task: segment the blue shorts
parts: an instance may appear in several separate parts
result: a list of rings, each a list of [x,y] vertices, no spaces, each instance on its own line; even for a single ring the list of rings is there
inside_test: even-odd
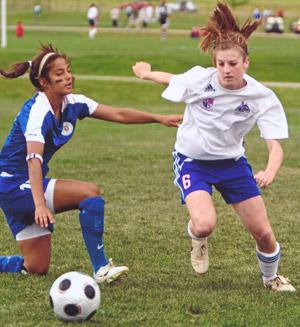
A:
[[[35,214],[35,207],[33,199],[30,185],[26,178],[18,176],[14,176],[10,177],[0,177],[0,207],[3,211],[5,215],[8,224],[14,237],[21,231],[28,226],[33,224],[36,221],[34,220]],[[43,178],[43,188],[45,192],[49,183],[51,179],[47,178]],[[53,230],[53,225],[49,223],[47,228],[52,232]]]
[[[182,203],[185,203],[185,200],[188,194],[198,190],[205,190],[212,196],[212,186],[214,186],[221,194],[226,203],[230,204],[234,204],[247,199],[257,196],[261,194],[254,178],[251,167],[248,163],[246,158],[242,156],[239,160],[231,159],[209,161],[197,160],[189,158],[175,151],[173,151],[173,167],[175,176],[174,183],[180,189],[181,193]]]

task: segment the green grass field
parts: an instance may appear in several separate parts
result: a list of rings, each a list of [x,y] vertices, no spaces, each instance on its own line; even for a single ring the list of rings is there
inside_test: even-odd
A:
[[[263,193],[274,230],[282,247],[281,273],[290,277],[298,291],[294,294],[275,294],[263,290],[255,254],[255,244],[230,207],[226,206],[218,194],[213,194],[218,214],[218,226],[210,238],[210,271],[199,278],[193,271],[189,259],[190,241],[186,235],[187,214],[179,199],[179,193],[173,185],[171,152],[173,148],[176,130],[157,125],[121,125],[87,119],[78,123],[76,134],[70,143],[60,150],[51,162],[49,176],[57,178],[74,178],[94,182],[100,186],[106,201],[106,247],[108,255],[113,257],[116,263],[129,265],[130,272],[127,278],[113,285],[102,287],[102,306],[90,322],[80,324],[84,326],[228,326],[250,326],[295,327],[300,325],[299,271],[300,267],[300,213],[299,195],[300,161],[299,145],[300,133],[299,104],[299,90],[280,88],[275,90],[285,107],[289,122],[291,138],[283,143],[286,155],[284,164],[276,181]],[[130,67],[137,60],[150,60],[156,69],[181,72],[197,64],[209,65],[209,58],[200,54],[196,42],[185,37],[172,36],[165,42],[160,41],[158,35],[134,35],[103,34],[90,41],[85,34],[29,32],[23,40],[16,40],[10,32],[8,49],[0,49],[2,67],[16,60],[29,60],[36,50],[39,41],[50,41],[71,56],[74,74],[132,76]],[[46,277],[0,275],[0,326],[64,326],[52,314],[48,301],[48,291],[54,280],[63,273],[73,270],[92,273],[81,235],[77,211],[57,215],[57,224],[53,239],[53,258],[50,272]],[[83,81],[77,80],[75,90],[101,102],[116,106],[129,106],[157,113],[183,113],[183,105],[170,103],[159,98],[163,88],[155,84]],[[255,38],[251,41],[252,63],[250,74],[261,81],[285,81],[300,82],[299,69],[299,39],[265,39]],[[32,85],[25,79],[7,81],[0,79],[0,141],[3,142],[22,103],[33,94]],[[255,129],[246,138],[248,157],[255,171],[265,167],[267,158],[265,145]],[[7,256],[18,252],[1,212],[0,224],[1,234],[0,253]]]

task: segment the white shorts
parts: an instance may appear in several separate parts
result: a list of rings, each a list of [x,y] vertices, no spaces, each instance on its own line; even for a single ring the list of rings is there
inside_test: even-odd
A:
[[[22,230],[16,235],[16,240],[18,241],[30,239],[46,235],[51,234],[51,232],[48,228],[42,227],[39,225],[35,223],[33,223],[33,224],[26,227]],[[53,214],[55,213],[54,206],[54,188],[56,180],[57,179],[51,179],[48,184],[45,192],[44,193],[46,202],[46,206]]]

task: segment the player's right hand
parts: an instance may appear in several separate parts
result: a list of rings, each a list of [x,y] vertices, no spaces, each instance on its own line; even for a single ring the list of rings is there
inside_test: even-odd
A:
[[[51,222],[49,223],[55,224],[56,222],[52,213],[46,206],[37,206],[35,210],[35,222],[42,227],[48,227],[48,223]]]

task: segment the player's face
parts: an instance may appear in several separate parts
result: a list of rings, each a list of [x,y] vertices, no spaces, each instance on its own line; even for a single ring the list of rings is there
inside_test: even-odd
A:
[[[243,79],[244,74],[247,70],[249,65],[249,61],[248,57],[244,58],[241,53],[238,49],[233,48],[226,50],[218,50],[215,57],[216,61],[216,66],[218,70],[218,80],[222,87],[233,90],[242,88],[245,84],[244,77]]]
[[[46,87],[50,92],[63,96],[72,93],[73,89],[73,78],[70,67],[70,63],[63,58],[57,58],[57,59],[53,61],[50,67],[49,72],[49,77],[50,83],[47,83]]]

